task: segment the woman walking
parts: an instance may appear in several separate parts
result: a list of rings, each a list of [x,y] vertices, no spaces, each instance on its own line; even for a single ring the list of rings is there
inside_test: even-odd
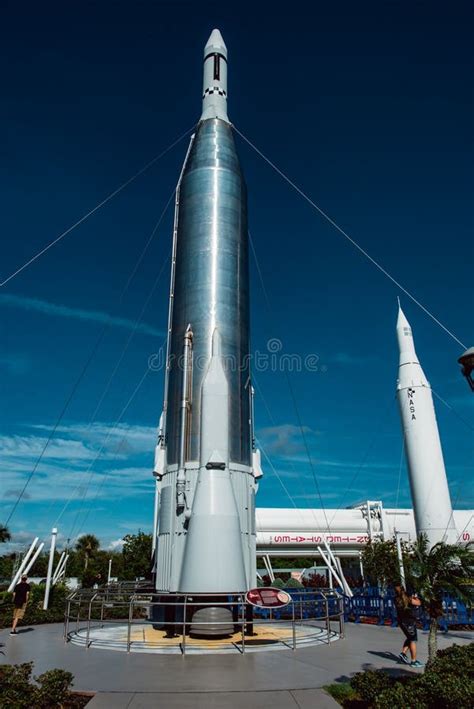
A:
[[[399,658],[400,660],[414,668],[420,668],[424,665],[417,660],[417,630],[416,623],[419,610],[421,603],[420,599],[412,595],[408,595],[403,587],[399,585],[395,587],[395,605],[397,612],[397,618],[399,626],[405,636],[405,640]],[[410,652],[411,662],[407,655],[408,649]]]

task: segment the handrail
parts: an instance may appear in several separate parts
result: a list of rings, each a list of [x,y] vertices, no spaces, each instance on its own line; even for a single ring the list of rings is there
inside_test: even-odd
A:
[[[130,653],[132,644],[132,627],[135,623],[157,625],[164,629],[181,627],[181,653],[185,656],[190,607],[225,607],[232,611],[234,618],[234,628],[240,630],[240,654],[246,653],[246,635],[255,620],[260,625],[279,625],[288,629],[287,645],[296,651],[298,643],[297,625],[301,628],[318,628],[318,621],[325,627],[327,643],[339,635],[331,630],[331,621],[339,620],[339,632],[343,631],[344,615],[344,598],[339,592],[328,589],[287,589],[292,599],[285,607],[275,609],[256,608],[247,602],[244,594],[214,593],[209,601],[209,593],[199,593],[161,594],[148,588],[142,589],[129,585],[118,585],[114,589],[110,585],[104,588],[76,590],[67,597],[64,626],[65,643],[74,635],[85,631],[79,627],[86,620],[86,648],[91,645],[90,638],[92,622],[96,620],[99,626],[126,624],[126,650]],[[209,625],[209,620],[192,620],[194,630],[200,625]],[[229,625],[227,621],[211,621],[216,628]],[[71,618],[76,620],[76,630],[71,634],[69,627]],[[149,641],[150,646],[170,644],[161,641]],[[159,621],[154,612],[161,608],[162,612]],[[86,617],[81,617],[81,611],[87,607]],[[147,643],[146,635],[141,642]]]

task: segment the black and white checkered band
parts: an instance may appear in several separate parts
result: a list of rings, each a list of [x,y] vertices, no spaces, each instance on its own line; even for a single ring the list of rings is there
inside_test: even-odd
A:
[[[206,88],[203,95],[203,100],[207,95],[217,94],[221,96],[227,97],[227,95],[226,91],[216,86],[214,87]]]

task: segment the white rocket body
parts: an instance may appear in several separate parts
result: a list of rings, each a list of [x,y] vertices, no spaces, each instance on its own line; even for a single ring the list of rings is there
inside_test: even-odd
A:
[[[397,324],[397,335],[400,353],[399,374],[397,389],[409,477],[417,534],[426,534],[430,547],[441,541],[455,544],[457,536],[443,456],[430,385],[425,376],[417,357],[411,328],[401,308],[399,308]]]
[[[216,118],[229,122],[227,114],[227,49],[219,29],[214,29],[211,34],[204,50],[203,89],[203,102],[201,120]]]
[[[238,511],[229,471],[229,387],[222,360],[219,333],[214,330],[212,356],[202,386],[201,409],[201,454],[200,467],[192,506],[179,586],[180,592],[205,593],[212,589],[216,591],[239,592],[246,588],[247,583],[241,545],[241,531]],[[230,565],[218,564],[215,560],[228,558],[232,549],[232,560]],[[212,554],[203,554],[203,550],[212,550]]]
[[[213,30],[204,50],[202,113],[184,163],[176,193],[164,406],[155,461],[156,492],[155,503],[155,556],[156,590],[161,593],[180,594],[199,594],[242,593],[256,585],[255,495],[261,475],[260,456],[254,445],[250,362],[247,192],[227,115],[227,50],[219,30]],[[206,615],[207,621],[215,612],[215,608]]]

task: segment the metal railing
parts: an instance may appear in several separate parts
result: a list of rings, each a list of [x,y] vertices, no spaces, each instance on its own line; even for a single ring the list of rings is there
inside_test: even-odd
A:
[[[85,638],[85,647],[105,645],[125,645],[126,652],[130,652],[134,642],[142,648],[169,648],[171,639],[181,638],[179,645],[182,655],[186,654],[187,641],[191,633],[199,637],[199,626],[211,626],[216,636],[223,625],[223,635],[229,636],[228,627],[233,625],[233,634],[229,642],[244,655],[253,633],[254,623],[280,629],[275,639],[268,639],[268,644],[281,643],[295,651],[299,642],[306,642],[320,630],[318,637],[323,637],[328,644],[334,639],[344,637],[344,596],[337,591],[329,589],[287,589],[292,599],[288,605],[277,609],[256,607],[246,603],[245,594],[161,594],[142,588],[136,588],[130,585],[116,585],[93,590],[87,589],[76,590],[68,596],[65,609],[64,630],[64,642],[70,641],[72,636]],[[230,611],[228,620],[200,620],[194,617],[196,612],[206,608],[224,608]],[[138,641],[133,638],[133,627],[149,625],[166,632],[168,638],[160,637],[147,641],[146,634]],[[123,627],[125,640],[118,640],[109,634],[92,633],[93,630],[111,628],[119,625]],[[265,639],[261,637],[258,645],[265,645]],[[335,622],[337,630],[332,629]]]

